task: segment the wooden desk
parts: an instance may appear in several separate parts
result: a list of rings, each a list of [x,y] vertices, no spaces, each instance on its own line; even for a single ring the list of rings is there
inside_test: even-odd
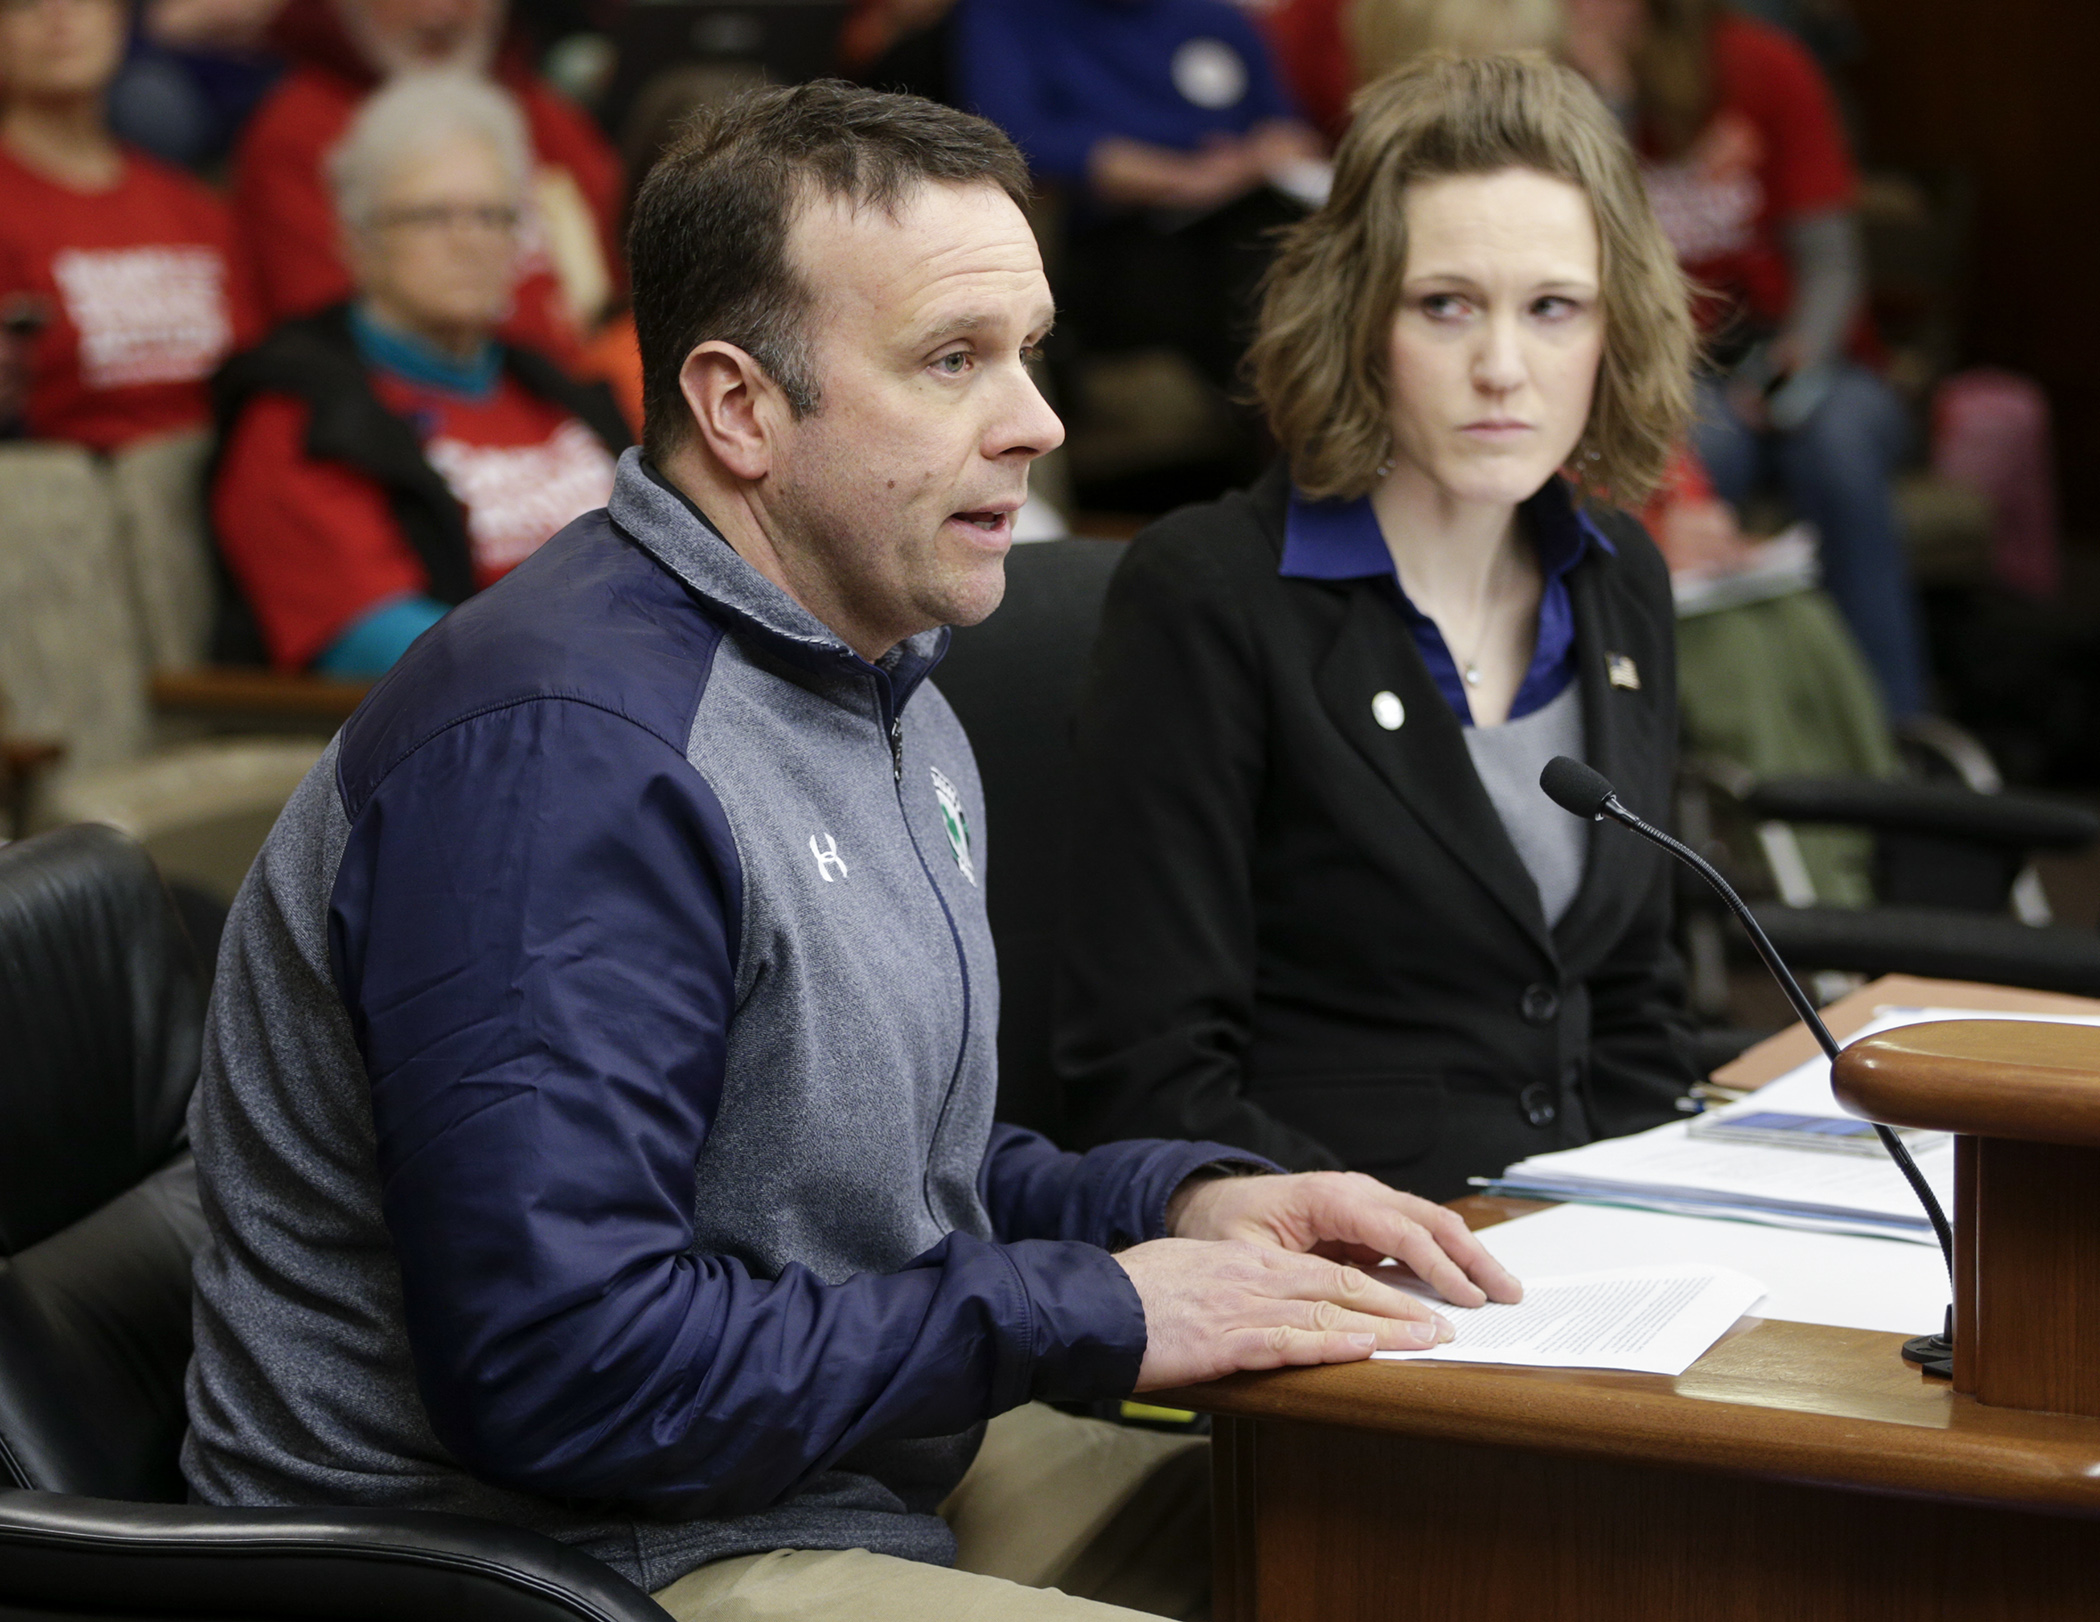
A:
[[[1379,1619],[1539,1622],[1903,1622],[2091,1617],[2100,1613],[2100,1420],[1984,1408],[1902,1364],[1899,1336],[1745,1318],[1681,1378],[1424,1363],[1362,1364],[1236,1376],[1155,1399],[1213,1413],[1218,1622]],[[1824,1011],[1841,1040],[1887,1003],[2100,1014],[2100,1001],[1889,976]],[[1715,1076],[1728,1085],[1761,1085],[1814,1053],[1813,1039],[1796,1029],[1761,1044]],[[1461,1201],[1476,1228],[1526,1208],[1515,1201]]]

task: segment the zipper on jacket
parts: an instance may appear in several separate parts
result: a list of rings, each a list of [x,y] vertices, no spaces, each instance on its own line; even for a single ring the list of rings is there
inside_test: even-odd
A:
[[[891,708],[891,690],[879,676],[874,689],[880,713],[889,715],[888,737],[893,763],[893,784],[902,828],[928,886],[948,928],[957,963],[962,1002],[960,1042],[944,1095],[927,1144],[927,1162],[922,1178],[921,1197],[930,1218],[939,1223],[933,1195],[935,1158],[967,1059],[975,1006],[968,954],[954,912],[919,843],[903,793],[903,730],[901,714]]]

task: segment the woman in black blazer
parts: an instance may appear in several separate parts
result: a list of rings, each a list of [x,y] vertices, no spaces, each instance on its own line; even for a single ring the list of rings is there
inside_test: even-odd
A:
[[[1683,283],[1611,117],[1578,78],[1535,57],[1434,58],[1378,83],[1359,104],[1328,203],[1283,244],[1253,354],[1256,385],[1287,460],[1250,491],[1174,514],[1137,537],[1111,588],[1081,717],[1079,809],[1060,976],[1057,1056],[1072,1116],[1091,1138],[1156,1135],[1226,1140],[1296,1169],[1351,1168],[1439,1200],[1520,1158],[1661,1122],[1688,1085],[1665,859],[1619,830],[1570,820],[1535,789],[1543,761],[1560,752],[1588,760],[1651,818],[1669,807],[1676,727],[1672,604],[1667,569],[1639,525],[1600,496],[1636,502],[1659,474],[1685,419],[1692,345]]]

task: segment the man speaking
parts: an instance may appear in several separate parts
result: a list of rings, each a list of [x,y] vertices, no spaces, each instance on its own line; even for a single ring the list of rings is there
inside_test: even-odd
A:
[[[628,453],[610,501],[425,635],[363,704],[290,803],[233,908],[191,1124],[212,1240],[200,1259],[185,1471],[201,1500],[232,1504],[372,1504],[452,1510],[523,1524],[586,1548],[688,1616],[1114,1615],[1021,1578],[1180,1611],[1201,1602],[1200,1556],[1179,1574],[1140,1570],[1167,1536],[1100,1553],[1185,1443],[1058,1415],[1037,1399],[1096,1399],[1276,1364],[1346,1360],[1435,1340],[1434,1314],[1336,1259],[1397,1255],[1453,1301],[1514,1297],[1514,1285],[1446,1213],[1357,1177],[1272,1177],[1220,1145],[1129,1141],[1077,1156],[992,1121],[997,983],[981,893],[991,859],[970,745],[929,678],[949,633],[992,612],[1029,464],[1063,437],[1028,373],[1052,315],[1016,152],[992,126],[928,103],[820,84],[748,96],[699,125],[654,171],[637,202],[631,256],[647,398],[647,454]]]

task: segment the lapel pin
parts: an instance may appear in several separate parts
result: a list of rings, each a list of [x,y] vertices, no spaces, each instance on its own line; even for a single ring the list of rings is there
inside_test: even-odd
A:
[[[1380,727],[1388,731],[1397,731],[1402,725],[1405,718],[1404,706],[1398,696],[1389,690],[1381,690],[1374,695],[1371,701],[1372,716]]]
[[[1641,685],[1638,671],[1634,660],[1627,655],[1610,652],[1607,656],[1607,675],[1609,684],[1614,687],[1638,692]]]

